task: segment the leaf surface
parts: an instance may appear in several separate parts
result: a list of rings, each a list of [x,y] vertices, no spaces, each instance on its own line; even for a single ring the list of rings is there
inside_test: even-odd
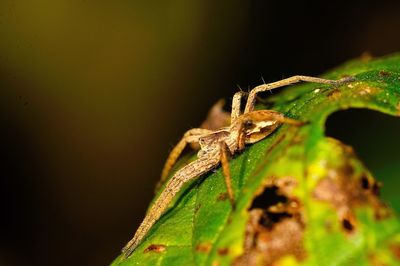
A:
[[[348,76],[355,76],[355,81],[339,87],[317,84],[302,84],[286,88],[279,93],[261,95],[265,100],[256,108],[277,110],[292,118],[308,122],[302,127],[283,125],[266,139],[247,147],[244,152],[235,156],[230,162],[234,192],[237,205],[233,211],[227,196],[223,177],[220,167],[188,185],[177,196],[171,207],[152,228],[144,240],[129,258],[117,257],[112,265],[116,266],[145,265],[339,265],[400,265],[400,225],[396,214],[379,199],[379,185],[365,165],[359,160],[353,149],[337,140],[325,136],[325,123],[328,116],[338,110],[352,108],[367,108],[394,116],[400,116],[400,54],[373,60],[360,59],[349,62],[322,77],[332,79],[339,79]],[[182,160],[177,167],[182,166]]]

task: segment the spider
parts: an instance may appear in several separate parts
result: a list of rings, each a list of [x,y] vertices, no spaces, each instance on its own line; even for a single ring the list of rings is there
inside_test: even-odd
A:
[[[308,82],[335,85],[337,86],[353,80],[352,76],[336,80],[331,80],[307,76],[296,75],[273,83],[259,85],[249,92],[243,113],[241,113],[241,99],[245,96],[244,92],[240,91],[235,94],[232,100],[231,121],[230,125],[216,130],[212,130],[201,128],[195,128],[188,130],[180,141],[173,149],[170,153],[164,166],[161,177],[161,182],[166,180],[171,169],[184,149],[189,144],[197,143],[201,146],[197,155],[197,159],[178,170],[167,182],[164,189],[149,210],[133,237],[122,250],[122,252],[125,258],[129,257],[136,248],[142,241],[150,229],[166,210],[175,196],[186,183],[197,178],[215,168],[221,165],[229,198],[233,209],[235,204],[231,181],[231,177],[228,160],[229,156],[244,150],[246,144],[251,144],[260,141],[272,133],[282,124],[287,124],[300,126],[305,123],[284,116],[283,114],[276,111],[268,110],[254,110],[256,98],[258,93],[289,85],[303,81]]]

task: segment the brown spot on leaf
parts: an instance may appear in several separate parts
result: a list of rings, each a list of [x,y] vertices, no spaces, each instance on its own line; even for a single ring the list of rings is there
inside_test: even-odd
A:
[[[391,75],[390,72],[384,71],[386,70],[382,70],[380,71],[379,72],[379,76],[382,77],[387,77]]]
[[[144,253],[152,252],[159,253],[164,252],[166,250],[166,246],[165,245],[157,244],[151,244],[151,245],[147,247],[144,251]]]
[[[389,265],[382,261],[381,258],[374,253],[369,253],[368,256],[369,265],[376,266],[389,266]]]
[[[293,255],[300,261],[304,259],[306,254],[303,245],[304,224],[301,212],[301,203],[298,199],[289,197],[285,192],[291,191],[297,184],[293,178],[268,178],[269,183],[259,195],[254,199],[249,211],[249,219],[246,228],[244,246],[244,254],[239,257],[234,261],[234,265],[272,265],[281,258],[288,255]]]
[[[400,244],[392,244],[390,247],[390,249],[396,259],[396,260],[400,261]]]
[[[272,265],[281,258],[288,255],[293,255],[300,261],[305,258],[305,251],[302,245],[303,241],[304,223],[295,218],[287,218],[277,223],[271,228],[267,228],[262,224],[262,220],[265,219],[265,214],[263,210],[259,209],[254,209],[250,211],[250,219],[246,228],[245,249],[245,253],[234,261],[234,266],[243,265]]]
[[[313,193],[313,197],[317,200],[329,203],[329,204],[335,208],[340,222],[344,232],[351,233],[357,229],[357,222],[355,216],[355,209],[360,206],[370,206],[374,211],[375,219],[382,219],[390,215],[388,208],[382,203],[378,197],[379,192],[379,184],[366,172],[360,174],[355,172],[350,162],[350,158],[355,156],[353,152],[347,148],[348,147],[342,144],[344,154],[343,157],[345,161],[343,165],[337,168],[328,166],[327,176],[318,181]]]
[[[371,95],[376,94],[379,90],[377,88],[368,86],[367,85],[363,85],[359,87],[359,89],[358,94],[362,96],[367,95]]]
[[[225,256],[229,253],[229,249],[227,248],[219,248],[218,251],[217,251],[220,256]]]
[[[217,197],[217,201],[224,201],[228,199],[229,197],[229,196],[227,192],[224,192],[220,193]]]
[[[289,195],[298,184],[297,180],[295,178],[291,177],[284,177],[276,180],[274,180],[274,182],[281,192],[281,193],[285,195]]]
[[[211,249],[211,243],[199,243],[196,247],[196,249],[195,247],[196,252],[203,253],[209,253]]]
[[[347,175],[343,175],[344,172],[337,172],[333,170],[328,172],[330,176],[319,181],[313,193],[314,198],[318,200],[330,203],[336,210],[343,229],[347,232],[352,232],[355,228],[355,219],[353,213],[353,207],[369,202],[373,194],[369,189],[369,183],[365,177],[359,179],[359,182],[354,182],[354,179]]]
[[[327,93],[327,97],[331,100],[334,100],[339,99],[341,95],[341,91],[340,90],[336,88],[337,89],[333,89],[331,90]]]

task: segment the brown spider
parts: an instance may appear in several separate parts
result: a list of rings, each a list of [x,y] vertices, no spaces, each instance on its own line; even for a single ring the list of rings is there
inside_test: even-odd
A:
[[[288,118],[278,112],[270,110],[260,110],[254,111],[255,102],[257,93],[270,90],[302,81],[309,82],[335,85],[339,85],[353,80],[353,77],[349,77],[338,80],[331,80],[305,76],[294,76],[289,78],[275,82],[258,86],[249,92],[245,108],[243,113],[241,113],[241,99],[244,95],[244,92],[237,92],[234,96],[232,101],[231,120],[230,126],[213,131],[208,129],[200,128],[195,128],[186,132],[180,142],[174,147],[169,156],[162,171],[161,182],[165,181],[172,167],[175,163],[187,144],[195,143],[199,143],[200,147],[196,160],[186,165],[177,171],[168,181],[164,189],[149,210],[134,236],[127,244],[122,251],[125,257],[129,257],[146,235],[150,229],[166,210],[172,200],[186,182],[197,178],[215,168],[221,164],[229,197],[233,208],[234,206],[234,196],[231,184],[231,178],[228,161],[229,156],[243,150],[246,144],[251,144],[260,141],[272,133],[283,123],[294,125],[302,125],[302,122]]]

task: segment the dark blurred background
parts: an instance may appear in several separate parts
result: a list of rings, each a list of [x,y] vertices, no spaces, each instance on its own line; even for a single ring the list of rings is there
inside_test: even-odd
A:
[[[200,124],[214,102],[221,98],[229,99],[240,85],[244,89],[261,83],[263,78],[268,82],[296,74],[317,75],[347,60],[368,52],[377,57],[400,50],[400,2],[376,1],[214,1],[210,0],[128,1],[53,0],[31,1],[1,0],[0,8],[0,265],[108,265],[119,253],[121,248],[130,238],[143,217],[168,152],[186,130]],[[351,112],[333,116],[328,123],[328,133],[361,148],[360,155],[378,177],[385,172],[393,175],[400,159],[396,149],[400,146],[397,136],[400,131],[399,119],[391,118],[371,112]],[[386,146],[380,143],[387,138],[384,130],[373,138],[358,138],[365,130],[378,131],[372,121],[388,120],[393,142]],[[384,195],[396,206],[393,189]],[[389,156],[392,160],[390,165],[384,165]],[[365,119],[367,113],[375,119]]]

